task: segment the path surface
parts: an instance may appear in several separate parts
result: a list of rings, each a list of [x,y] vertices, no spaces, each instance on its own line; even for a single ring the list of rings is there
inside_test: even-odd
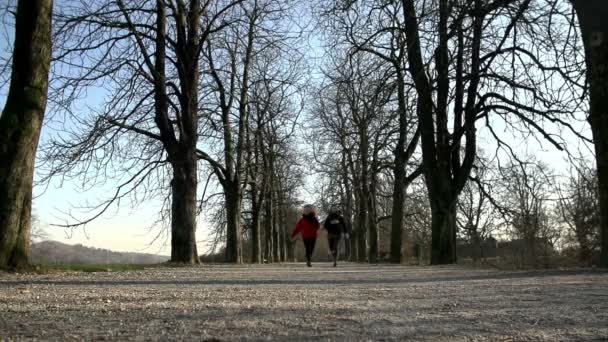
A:
[[[592,270],[511,272],[450,267],[427,267],[375,266],[344,264],[335,269],[326,264],[317,264],[309,269],[300,264],[269,266],[205,266],[193,268],[155,268],[144,271],[29,275],[0,273],[0,339],[84,340],[101,339],[124,340],[346,340],[350,341],[371,340],[397,341],[408,340],[526,340],[608,340],[608,273]]]

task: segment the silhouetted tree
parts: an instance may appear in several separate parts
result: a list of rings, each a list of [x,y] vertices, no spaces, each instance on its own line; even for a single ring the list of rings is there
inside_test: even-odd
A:
[[[587,81],[589,88],[590,109],[588,120],[592,129],[597,167],[598,186],[599,192],[600,222],[601,250],[600,263],[601,267],[608,267],[608,129],[608,115],[606,111],[608,107],[608,23],[605,19],[608,15],[608,2],[601,0],[570,0],[576,12],[578,19],[585,49],[587,70]]]
[[[51,57],[51,44],[52,0],[19,0],[17,5],[14,46],[12,60],[12,70],[9,91],[0,120],[0,199],[0,262],[0,268],[25,266],[28,262],[28,252],[30,243],[32,188],[35,157],[47,102],[48,79]]]

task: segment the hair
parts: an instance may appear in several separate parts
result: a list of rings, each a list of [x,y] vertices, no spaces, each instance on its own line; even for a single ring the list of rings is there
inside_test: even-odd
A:
[[[310,204],[306,204],[308,205],[304,205],[302,209],[302,214],[305,215],[305,216],[316,212],[314,205]]]

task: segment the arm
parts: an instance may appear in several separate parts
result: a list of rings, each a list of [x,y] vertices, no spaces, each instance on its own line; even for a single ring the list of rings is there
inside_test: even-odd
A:
[[[300,233],[301,229],[301,225],[299,220],[297,224],[296,225],[296,226],[291,235],[291,239],[294,239],[296,235]]]
[[[345,219],[342,217],[340,217],[340,222],[341,226],[342,230],[341,228],[343,234],[348,234],[348,228]]]

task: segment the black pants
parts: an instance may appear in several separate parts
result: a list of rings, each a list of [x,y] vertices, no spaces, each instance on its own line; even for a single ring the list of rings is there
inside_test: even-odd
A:
[[[337,259],[339,242],[340,240],[340,236],[338,235],[328,235],[328,240],[329,248],[334,259],[334,261]]]
[[[303,239],[303,241],[305,246],[306,256],[307,263],[311,261],[311,257],[313,253],[316,242],[316,238],[307,238]]]

